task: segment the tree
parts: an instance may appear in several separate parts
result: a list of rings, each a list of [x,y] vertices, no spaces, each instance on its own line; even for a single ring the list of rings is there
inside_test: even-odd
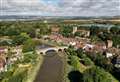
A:
[[[83,78],[81,73],[78,71],[71,71],[68,75],[68,77],[70,81],[71,82],[83,82],[82,79]]]
[[[111,72],[113,69],[113,65],[110,63],[111,61],[103,55],[99,53],[97,54],[93,54],[87,53],[88,55],[87,56],[92,60],[94,61],[92,62],[96,63],[94,64],[103,68],[107,71]]]
[[[93,24],[90,28],[90,35],[95,36],[93,35],[97,35],[100,31],[100,28],[98,26],[94,25]]]
[[[111,27],[110,32],[115,35],[120,34],[120,27],[116,25],[116,26]]]
[[[111,74],[107,72],[103,69],[99,67],[95,67],[97,66],[90,68],[86,70],[83,74],[83,82],[118,82]]]
[[[33,52],[34,53],[26,53],[22,54],[24,55],[23,61],[22,59],[22,63],[30,63],[35,64],[37,60],[36,60],[38,56],[38,54],[37,54]]]
[[[25,52],[35,51],[35,42],[31,39],[29,39],[25,41],[23,47],[22,51]]]
[[[73,46],[69,46],[69,47],[66,51],[67,54],[69,59],[72,57],[70,56],[77,56],[77,54]]]
[[[72,36],[72,32],[73,28],[69,26],[62,26],[61,29],[60,33],[65,37],[71,37]]]
[[[78,49],[76,52],[78,57],[82,59],[86,58],[87,57],[83,51],[83,49]]]
[[[83,37],[85,35],[80,32],[76,32],[74,35],[76,36]]]
[[[107,32],[103,32],[103,33],[98,35],[100,39],[104,41],[111,40],[112,36],[112,34]]]
[[[77,56],[81,59],[83,60],[81,60],[84,65],[89,66],[94,65],[94,64],[90,58],[86,56],[88,55],[85,54],[85,51],[84,53],[82,49],[78,49],[76,53],[77,53]]]
[[[13,38],[13,42],[15,45],[19,45],[23,44],[26,40],[30,39],[29,35],[26,33],[21,33],[21,34],[16,36]]]
[[[112,38],[113,42],[113,46],[118,47],[120,47],[120,35],[114,35]]]
[[[80,62],[79,61],[80,59],[76,56],[71,56],[71,60],[70,60],[72,67],[73,65],[74,70],[79,70],[80,66]]]
[[[15,26],[13,25],[11,26],[8,27],[10,28],[6,28],[5,34],[9,36],[17,35],[21,34],[20,33],[19,29],[15,28]]]
[[[91,42],[95,43],[99,41],[103,41],[96,35],[90,37],[91,41]]]
[[[91,59],[87,57],[83,59],[83,61],[85,66],[90,66],[95,64],[91,61]]]
[[[27,31],[27,35],[28,33],[30,37],[33,38],[36,36],[36,32],[35,28],[31,27],[29,27]]]
[[[49,34],[51,33],[51,29],[49,28],[48,24],[44,23],[46,24],[41,24],[36,27],[40,29],[40,33],[39,31],[40,35],[44,35]]]

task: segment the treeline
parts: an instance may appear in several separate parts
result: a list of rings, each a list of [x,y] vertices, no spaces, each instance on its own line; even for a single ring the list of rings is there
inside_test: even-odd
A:
[[[35,22],[37,21],[33,22],[24,22],[20,21],[22,22],[0,22],[0,46],[11,45],[9,46],[14,45],[19,45],[23,44],[26,40],[31,38],[40,37],[43,35],[45,35],[51,33],[51,29],[49,27],[47,23]]]
[[[70,82],[120,82],[108,71],[112,71],[109,69],[111,68],[106,61],[104,57],[98,57],[103,55],[98,55],[97,57],[97,54],[92,56],[91,59],[88,55],[88,54],[91,55],[92,55],[92,54],[84,52],[82,49],[74,50],[74,48],[70,47],[66,52],[68,56],[68,63],[69,67],[68,69],[72,68],[70,72],[69,70],[68,76],[68,80],[69,78]],[[104,69],[104,66],[108,68]],[[96,57],[93,57],[94,56]]]
[[[24,22],[20,21],[22,22],[0,22],[0,36],[11,36],[18,35],[23,32],[27,33],[28,34],[32,37],[35,37],[36,31],[36,29],[40,29],[40,34],[45,34],[50,32],[49,27],[48,29],[48,24],[47,23],[35,22]]]

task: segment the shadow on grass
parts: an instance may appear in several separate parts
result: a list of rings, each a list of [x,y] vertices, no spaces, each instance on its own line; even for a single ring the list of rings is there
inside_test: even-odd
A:
[[[78,71],[73,71],[68,74],[68,79],[69,77],[70,82],[82,82],[82,74]]]

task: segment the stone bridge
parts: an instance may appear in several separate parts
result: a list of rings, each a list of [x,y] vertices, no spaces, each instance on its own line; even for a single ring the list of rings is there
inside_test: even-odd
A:
[[[63,46],[61,47],[53,47],[41,49],[37,50],[37,54],[41,54],[45,55],[46,53],[47,52],[53,50],[57,52],[60,51],[62,51],[69,48],[67,46]]]

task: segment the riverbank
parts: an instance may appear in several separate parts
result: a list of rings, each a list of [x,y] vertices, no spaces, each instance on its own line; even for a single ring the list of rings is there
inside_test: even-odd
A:
[[[38,56],[37,65],[36,63],[35,67],[32,68],[29,72],[27,80],[24,82],[33,82],[35,79],[39,70],[41,69],[42,64],[44,60],[43,56],[41,55]]]

